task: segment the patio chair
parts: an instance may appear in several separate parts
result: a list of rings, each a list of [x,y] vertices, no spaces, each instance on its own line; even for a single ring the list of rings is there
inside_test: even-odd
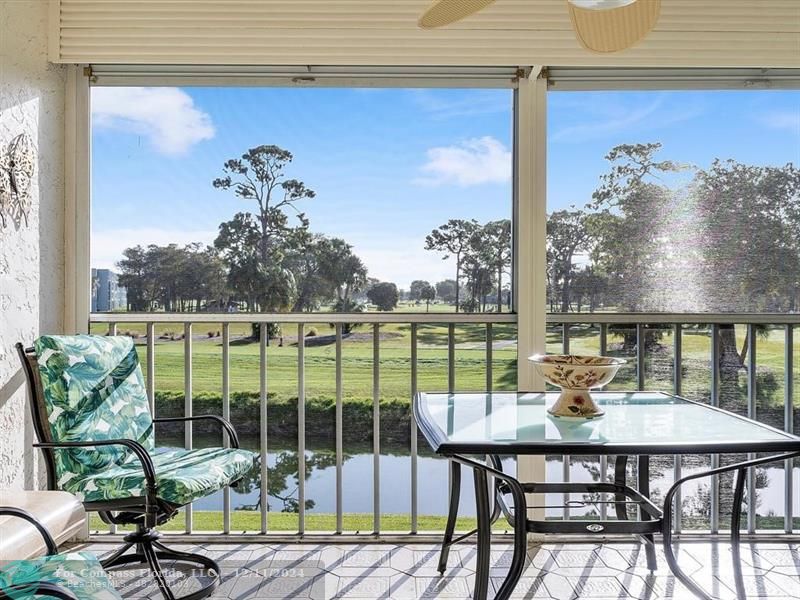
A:
[[[45,526],[27,511],[16,507],[0,506],[0,517],[11,517],[18,522],[25,522],[33,527],[40,535],[46,551],[46,556],[4,562],[0,567],[0,600],[20,600],[34,598],[56,598],[62,600],[115,600],[123,598],[115,589],[96,556],[88,552],[72,552],[58,555],[56,541]],[[17,524],[11,525],[3,523],[9,528],[8,534],[13,538],[16,528],[25,529],[25,523],[20,528]],[[37,541],[25,538],[24,543],[33,544]]]
[[[72,492],[82,500],[87,511],[95,511],[107,524],[134,525],[136,530],[124,536],[124,544],[101,563],[106,568],[135,564],[147,564],[164,598],[172,600],[176,598],[166,581],[160,564],[162,560],[186,563],[207,573],[211,581],[198,590],[180,597],[185,600],[196,600],[209,596],[220,582],[219,565],[209,557],[173,550],[161,543],[156,528],[176,515],[180,508],[240,480],[254,464],[258,455],[239,448],[236,432],[229,422],[215,415],[162,418],[152,418],[136,350],[131,338],[82,335],[72,336],[41,336],[28,350],[18,343],[17,347],[29,385],[34,428],[44,456],[49,488]],[[167,422],[213,420],[227,433],[231,448],[215,447],[192,450],[154,446],[154,424]]]

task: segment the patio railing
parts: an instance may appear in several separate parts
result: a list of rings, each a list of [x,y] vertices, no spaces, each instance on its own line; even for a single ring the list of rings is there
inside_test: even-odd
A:
[[[800,314],[620,313],[560,313],[548,315],[548,325],[561,327],[561,352],[569,353],[575,329],[583,324],[599,328],[599,354],[608,353],[609,328],[635,330],[635,390],[646,389],[646,365],[648,327],[667,328],[672,336],[672,364],[671,391],[678,395],[684,394],[684,359],[683,338],[688,326],[706,327],[709,334],[709,394],[704,400],[715,406],[720,406],[721,395],[720,378],[720,331],[723,326],[743,326],[746,332],[746,414],[749,418],[758,419],[757,405],[758,325],[783,329],[783,430],[792,433],[794,428],[794,327],[800,323]],[[794,530],[793,518],[794,488],[792,461],[786,461],[784,468],[784,533],[791,534]],[[712,533],[720,531],[720,499],[719,478],[715,476],[710,481],[710,501],[709,528]],[[755,472],[752,468],[748,473],[747,528],[749,533],[756,532],[756,497]],[[682,457],[675,457],[673,461],[674,479],[681,478]],[[563,457],[563,477],[567,482],[570,476],[569,457]],[[678,533],[683,529],[680,510],[676,510],[675,528]],[[606,457],[600,457],[600,472],[604,478],[608,467]],[[719,466],[719,455],[711,455],[710,460],[712,468]],[[676,505],[680,508],[682,500],[680,493],[676,496]],[[600,510],[604,513],[605,505],[600,505]]]
[[[267,425],[268,421],[267,400],[269,388],[268,363],[267,365],[269,325],[295,326],[297,334],[297,373],[298,473],[305,474],[306,426],[306,367],[305,362],[306,326],[310,324],[329,323],[335,328],[335,494],[336,517],[335,534],[343,534],[343,368],[343,329],[345,324],[370,326],[372,341],[372,419],[373,465],[372,482],[373,504],[373,536],[381,533],[380,455],[381,450],[380,403],[381,395],[380,326],[387,324],[409,325],[410,331],[410,388],[412,398],[418,388],[418,332],[421,325],[447,325],[447,389],[456,390],[456,326],[483,326],[485,333],[485,388],[490,391],[493,386],[493,324],[516,324],[516,315],[509,313],[456,314],[444,313],[311,313],[259,314],[235,313],[223,314],[201,313],[98,313],[91,315],[91,324],[104,323],[110,336],[118,333],[118,324],[144,324],[146,328],[146,388],[151,405],[151,410],[155,410],[155,325],[168,323],[182,325],[184,358],[184,417],[193,415],[193,324],[221,323],[221,379],[222,417],[230,418],[231,401],[230,384],[230,325],[235,324],[259,324],[259,362],[260,452],[263,457],[267,457],[268,447]],[[410,446],[410,534],[418,534],[418,439],[416,423],[411,413]],[[267,460],[261,460],[260,534],[270,532],[267,507]],[[298,534],[306,534],[305,478],[301,474],[298,479]],[[231,513],[230,490],[225,489],[223,500],[223,534],[231,533]],[[186,506],[186,534],[194,531],[191,506]],[[186,448],[192,448],[192,425],[187,423],[184,430]]]
[[[102,324],[114,335],[120,323],[144,325],[146,329],[146,386],[151,405],[155,403],[155,370],[156,324],[172,324],[183,327],[183,374],[184,416],[193,414],[193,325],[215,323],[221,324],[221,390],[222,415],[229,419],[231,412],[231,324],[260,324],[258,382],[260,450],[267,457],[268,394],[270,383],[267,357],[269,352],[268,325],[279,325],[285,330],[297,327],[297,446],[298,450],[297,533],[307,534],[305,500],[306,444],[306,326],[327,322],[334,326],[335,366],[335,535],[344,534],[343,484],[342,467],[344,458],[343,437],[343,348],[345,324],[359,324],[371,331],[372,369],[372,537],[381,534],[381,386],[381,324],[403,324],[410,329],[409,384],[412,396],[418,389],[419,361],[419,328],[433,325],[446,326],[445,340],[448,390],[456,390],[456,331],[462,327],[482,327],[484,331],[485,388],[491,390],[494,382],[493,365],[494,325],[514,326],[516,314],[395,313],[251,314],[243,313],[100,313],[91,315],[91,324]],[[732,325],[744,327],[747,333],[746,384],[746,414],[758,419],[757,406],[758,326],[780,327],[783,331],[783,428],[790,433],[794,426],[794,327],[800,324],[800,315],[781,314],[556,313],[548,315],[548,350],[568,352],[589,332],[598,337],[596,350],[603,354],[612,350],[608,341],[623,328],[634,340],[632,348],[635,379],[629,389],[645,389],[647,381],[646,365],[648,357],[647,337],[654,326],[670,333],[672,363],[671,392],[684,394],[684,338],[690,327],[702,327],[710,336],[708,363],[717,367],[708,370],[708,402],[720,405],[720,329]],[[418,438],[412,414],[410,436],[410,535],[419,534]],[[784,533],[793,533],[794,483],[791,464],[784,465]],[[260,534],[271,532],[267,507],[267,460],[261,462]],[[709,527],[712,532],[720,531],[719,481],[711,481]],[[231,490],[224,490],[222,533],[231,534]],[[750,533],[756,530],[756,511],[749,509],[747,523]],[[194,531],[191,506],[186,508],[186,534]],[[570,458],[563,457],[563,480],[570,479]],[[192,424],[187,424],[184,431],[186,448],[192,444]],[[607,478],[608,466],[606,457],[600,457],[600,477]],[[673,465],[674,477],[681,477],[682,462],[677,458]],[[755,507],[755,486],[748,486],[750,496],[748,506]],[[605,504],[600,504],[601,518],[606,519]],[[683,527],[679,516],[676,522],[676,533]],[[718,464],[718,456],[711,456],[712,465]],[[564,508],[564,516],[569,517],[569,508]]]

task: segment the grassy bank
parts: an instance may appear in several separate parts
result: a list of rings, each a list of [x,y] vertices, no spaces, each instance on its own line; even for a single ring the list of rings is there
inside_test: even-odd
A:
[[[231,531],[260,532],[261,521],[259,512],[243,511],[233,511],[231,515]],[[222,527],[222,511],[193,511],[193,530],[198,531],[220,531]],[[268,518],[268,530],[285,532],[298,531],[298,516],[294,513],[270,512]],[[360,514],[350,513],[343,515],[343,530],[351,532],[373,532],[373,515],[369,513]],[[336,518],[334,514],[306,513],[305,518],[306,530],[319,532],[334,531],[336,527]],[[381,530],[386,531],[409,532],[411,527],[410,514],[383,514],[381,518]],[[445,516],[420,515],[418,519],[418,531],[444,531]],[[181,514],[158,529],[175,532],[185,531],[185,522]],[[457,529],[467,531],[475,527],[475,519],[470,517],[458,517]],[[107,526],[94,514],[90,519],[90,531],[107,531]],[[499,522],[496,528],[502,530],[508,527]]]
[[[259,512],[241,511],[233,511],[231,515],[231,529],[232,533],[243,532],[259,532],[261,527]],[[193,511],[193,530],[197,532],[206,531],[217,532],[222,530],[222,511]],[[276,532],[297,532],[298,521],[297,514],[292,513],[270,512],[268,519],[268,530]],[[343,514],[343,530],[347,532],[358,532],[365,533],[373,531],[373,517],[371,513],[355,514]],[[310,532],[333,532],[336,527],[335,514],[307,513],[305,517],[306,530]],[[381,528],[383,532],[409,532],[411,527],[410,514],[383,514],[381,518]],[[433,515],[419,515],[418,520],[418,531],[440,532],[444,530],[446,517]],[[784,527],[783,517],[757,516],[757,529],[778,530]],[[158,529],[168,532],[185,532],[185,522],[181,514]],[[457,524],[457,531],[469,531],[475,527],[475,519],[471,517],[458,517]],[[90,530],[94,532],[106,532],[108,527],[95,515],[90,516]],[[699,520],[685,519],[684,530],[699,529],[708,529],[708,524]],[[503,531],[509,528],[507,523],[502,519],[492,528],[497,531]],[[793,519],[795,529],[800,529],[800,516]]]

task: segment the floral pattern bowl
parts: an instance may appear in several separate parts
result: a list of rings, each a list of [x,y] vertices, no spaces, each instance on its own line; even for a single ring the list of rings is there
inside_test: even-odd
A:
[[[558,399],[548,411],[551,415],[559,417],[585,419],[598,417],[604,414],[592,397],[589,390],[605,386],[612,381],[618,370],[627,361],[615,357],[574,355],[534,355],[529,358],[539,373],[548,383],[560,387],[562,391]]]

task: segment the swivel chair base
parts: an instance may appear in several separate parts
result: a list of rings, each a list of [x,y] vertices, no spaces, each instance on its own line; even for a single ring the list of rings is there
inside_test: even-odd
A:
[[[152,574],[159,589],[165,600],[198,600],[208,597],[220,584],[220,569],[217,563],[213,559],[197,554],[178,551],[169,548],[159,541],[161,534],[157,531],[139,524],[136,530],[126,535],[124,539],[125,543],[110,556],[100,562],[105,569],[134,564],[146,564]],[[175,596],[168,584],[161,566],[160,561],[173,561],[190,565],[210,578],[210,582],[194,592],[181,596]],[[134,553],[127,553],[130,548],[134,548]]]

